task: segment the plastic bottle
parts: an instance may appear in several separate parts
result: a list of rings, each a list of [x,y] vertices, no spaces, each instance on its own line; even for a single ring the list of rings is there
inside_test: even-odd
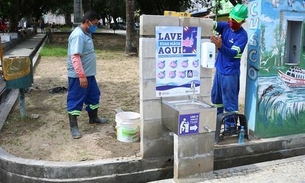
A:
[[[244,126],[241,126],[241,127],[238,138],[238,143],[240,144],[244,144],[244,137],[245,133]]]

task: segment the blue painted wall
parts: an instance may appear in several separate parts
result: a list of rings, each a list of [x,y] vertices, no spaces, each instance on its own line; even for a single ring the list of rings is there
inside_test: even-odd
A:
[[[249,25],[248,30],[249,39],[247,57],[247,76],[245,108],[245,114],[248,120],[249,125],[249,129],[253,131],[255,135],[262,137],[270,137],[301,133],[305,133],[305,0],[262,0],[260,1],[249,1],[248,5],[249,11],[249,15],[247,20]]]

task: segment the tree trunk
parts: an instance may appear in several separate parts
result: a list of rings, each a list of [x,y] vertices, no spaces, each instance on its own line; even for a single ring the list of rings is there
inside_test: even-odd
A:
[[[135,0],[126,0],[126,37],[125,50],[125,54],[129,55],[130,56],[137,54],[137,50],[135,34],[135,30],[134,25],[135,27],[134,16],[135,4]]]
[[[21,19],[20,16],[21,1],[17,0],[15,0],[14,2],[13,0],[14,6],[15,6],[14,11],[10,11],[8,15],[10,23],[9,30],[9,32],[18,32],[18,23],[20,20]]]
[[[18,32],[18,20],[19,16],[17,15],[9,15],[9,20],[10,20],[9,24],[10,22],[9,28],[9,32]]]
[[[65,24],[71,26],[72,26],[71,18],[71,14],[69,13],[65,13]]]

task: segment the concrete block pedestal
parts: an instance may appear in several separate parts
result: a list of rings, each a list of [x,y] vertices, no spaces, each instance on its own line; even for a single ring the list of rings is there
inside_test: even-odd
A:
[[[213,19],[190,17],[192,18],[182,17],[159,16],[151,15],[142,15],[140,18],[140,38],[139,42],[140,46],[139,54],[140,82],[140,99],[141,127],[141,154],[143,158],[153,158],[165,156],[174,156],[174,178],[178,180],[184,178],[213,171],[214,157],[214,146],[216,119],[216,112],[209,113],[201,116],[204,120],[204,124],[201,125],[202,129],[199,133],[190,135],[184,135],[180,136],[173,134],[174,138],[168,135],[172,131],[163,126],[161,109],[162,103],[162,98],[156,97],[155,93],[156,85],[156,67],[155,62],[156,58],[155,49],[155,30],[156,26],[184,26],[201,27],[201,41],[209,41],[209,37],[212,35],[213,23]],[[201,68],[200,77],[200,91],[202,91],[198,96],[198,100],[209,103],[210,99],[210,93],[212,81],[212,69]],[[205,132],[204,126],[209,127],[213,132]],[[186,96],[180,96],[180,100]]]
[[[199,174],[213,172],[214,156],[214,139],[215,135],[214,131],[209,133],[203,133],[192,135],[179,136],[174,133],[174,179],[178,179],[185,178]]]

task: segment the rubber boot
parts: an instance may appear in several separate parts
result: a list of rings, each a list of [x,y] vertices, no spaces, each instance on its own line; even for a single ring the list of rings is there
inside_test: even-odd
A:
[[[89,120],[89,124],[93,125],[98,124],[103,124],[107,122],[109,120],[106,118],[99,118],[97,113],[98,111],[97,109],[93,109],[95,110],[88,111]]]
[[[69,114],[70,129],[72,137],[75,139],[77,139],[81,138],[81,135],[78,128],[77,117],[78,116],[74,115]]]

